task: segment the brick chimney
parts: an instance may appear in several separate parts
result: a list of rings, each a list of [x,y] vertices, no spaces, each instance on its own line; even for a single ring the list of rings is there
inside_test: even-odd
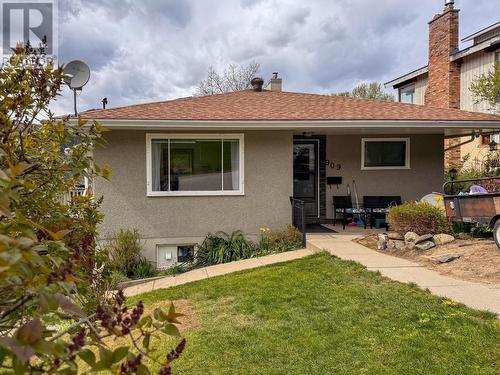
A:
[[[450,55],[458,50],[459,44],[459,10],[454,8],[454,0],[446,0],[443,13],[436,15],[429,23],[429,51],[428,84],[425,96],[425,105],[440,108],[460,108],[460,67],[458,63],[450,61]],[[461,165],[460,147],[456,147],[445,153],[445,165],[448,167]],[[445,141],[445,148],[459,143],[461,139],[450,139]]]
[[[270,89],[271,91],[280,92],[282,91],[282,78],[279,78],[278,76],[278,72],[274,72],[270,81]]]

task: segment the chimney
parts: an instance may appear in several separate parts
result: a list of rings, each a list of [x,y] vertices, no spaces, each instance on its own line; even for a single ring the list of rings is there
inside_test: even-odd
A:
[[[282,90],[282,78],[278,78],[278,72],[274,72],[270,81],[270,90],[276,92],[281,92]]]
[[[254,91],[259,92],[261,92],[264,83],[263,79],[259,77],[256,77],[251,80],[251,85]]]
[[[428,86],[425,95],[425,105],[441,108],[460,108],[460,68],[457,62],[450,62],[450,55],[458,49],[459,43],[459,10],[454,8],[454,0],[445,0],[445,7],[443,13],[435,16],[429,23],[429,61]]]

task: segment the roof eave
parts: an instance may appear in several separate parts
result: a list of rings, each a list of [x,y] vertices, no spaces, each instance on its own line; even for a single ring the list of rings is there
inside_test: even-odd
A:
[[[266,120],[253,121],[245,120],[202,120],[122,120],[96,119],[105,127],[111,129],[150,130],[262,130],[286,130],[307,129],[311,128],[320,129],[328,129],[350,127],[371,129],[372,128],[427,128],[431,129],[437,126],[442,128],[479,129],[500,129],[500,121],[480,120]]]

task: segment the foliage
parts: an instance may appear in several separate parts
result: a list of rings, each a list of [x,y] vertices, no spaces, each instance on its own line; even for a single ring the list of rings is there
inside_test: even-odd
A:
[[[142,245],[140,241],[140,233],[135,229],[121,229],[120,231],[108,237],[104,247],[105,251],[109,254],[110,260],[109,268],[119,271],[130,277],[132,273],[132,270],[136,264],[140,262],[142,258]]]
[[[469,192],[471,185],[480,185],[490,192],[500,192],[500,168],[490,168],[485,164],[485,168],[479,169],[472,167],[463,167],[459,170],[455,180],[472,180],[490,177],[499,177],[499,180],[496,179],[484,181],[457,182],[453,183],[453,190],[455,194],[459,192]],[[452,181],[448,170],[445,174],[445,181]],[[498,155],[492,155],[491,158],[498,158]],[[451,186],[447,188],[451,190]],[[490,158],[488,158],[487,163]]]
[[[224,263],[249,258],[256,252],[254,244],[245,238],[244,234],[240,231],[235,231],[230,234],[223,232],[219,232],[207,235],[203,242],[198,249],[196,255],[194,263],[196,267],[203,267],[211,265]]]
[[[143,257],[141,257],[132,267],[130,270],[130,279],[141,279],[156,276],[157,274],[155,265]]]
[[[259,248],[261,252],[266,253],[273,253],[289,251],[299,249],[303,247],[302,240],[302,235],[299,230],[292,226],[293,225],[288,225],[286,229],[281,231],[271,231],[267,228],[261,228],[261,238],[259,244]]]
[[[183,374],[340,374],[418,374],[422,375],[453,374],[498,375],[500,360],[500,324],[494,314],[468,308],[460,304],[450,305],[443,300],[411,284],[395,282],[354,262],[344,261],[325,252],[304,258],[159,290],[133,297],[158,306],[165,301],[184,299],[189,301],[197,320],[186,331],[190,352],[176,363],[176,373]],[[157,342],[158,350],[169,344]]]
[[[494,69],[482,75],[475,79],[470,88],[470,90],[474,96],[477,103],[486,102],[490,106],[492,111],[499,112],[500,96],[500,63],[497,63]]]
[[[394,96],[385,92],[381,84],[376,82],[372,82],[370,83],[364,83],[360,84],[354,88],[351,92],[347,91],[337,93],[332,95],[339,96],[350,97],[354,98],[363,99],[372,99],[388,101],[394,101]]]
[[[230,92],[240,91],[251,88],[251,80],[256,76],[260,69],[260,63],[253,62],[246,65],[238,66],[240,65],[231,64],[228,68],[221,72],[216,71],[212,66],[209,67],[206,78],[200,81],[196,94],[204,96]]]
[[[176,324],[178,315],[172,306],[168,313],[159,312],[153,317],[143,317],[143,306],[140,302],[131,310],[125,307],[122,293],[110,300],[103,297],[108,281],[102,266],[108,255],[96,249],[97,224],[103,219],[98,209],[101,200],[92,198],[90,189],[86,196],[65,200],[69,192],[86,177],[91,181],[99,176],[107,176],[109,170],[100,168],[93,163],[91,150],[102,143],[101,133],[103,129],[98,123],[86,124],[81,120],[54,119],[48,108],[49,102],[59,94],[63,76],[62,67],[56,67],[46,60],[43,47],[38,49],[19,45],[10,59],[1,66],[0,76],[0,234],[0,368],[8,373],[57,373],[76,374],[79,370],[78,357],[95,370],[106,369],[123,373],[148,373],[141,361],[143,356],[151,357],[148,338],[161,332],[178,335]],[[164,373],[171,373],[170,364],[183,350],[186,342],[182,341],[176,351],[156,361]],[[102,339],[108,337],[129,339],[128,344],[111,352]]]
[[[115,270],[111,271],[110,272],[109,277],[110,283],[109,281],[110,287],[110,288],[115,289],[119,283],[125,282],[130,280],[125,274],[119,271]]]
[[[192,265],[188,264],[176,264],[176,265],[160,271],[158,272],[158,276],[173,276],[187,272],[191,270]]]
[[[411,231],[421,235],[426,234],[451,233],[451,226],[444,214],[443,209],[440,207],[433,206],[427,203],[417,202],[409,202],[402,205],[394,206],[389,209],[388,215],[388,219],[391,230],[404,234]]]

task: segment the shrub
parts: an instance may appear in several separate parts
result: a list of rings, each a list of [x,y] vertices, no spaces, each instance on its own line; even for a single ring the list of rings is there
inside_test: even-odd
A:
[[[268,251],[271,252],[281,252],[294,250],[299,249],[303,247],[302,240],[302,235],[299,230],[289,224],[286,229],[281,231],[271,231],[266,235],[262,237],[261,244],[264,240]]]
[[[156,267],[149,261],[142,257],[131,267],[129,277],[132,279],[142,279],[155,276],[157,275]]]
[[[414,202],[410,202],[402,205],[392,207],[389,209],[388,218],[389,224],[392,230],[400,233],[404,233],[411,231],[421,234],[451,233],[451,225],[447,220],[442,208],[433,206],[427,203]]]
[[[141,261],[142,257],[142,246],[140,242],[140,237],[138,231],[134,229],[133,230],[129,229],[125,230],[121,229],[118,233],[108,237],[105,249],[108,253],[110,258],[110,268],[119,271],[129,276],[131,273],[135,265]]]
[[[218,264],[249,258],[256,252],[255,246],[251,241],[247,240],[242,232],[238,230],[231,233],[230,235],[224,232],[219,232],[207,235],[197,252],[196,257],[194,262],[196,267],[201,267]]]

